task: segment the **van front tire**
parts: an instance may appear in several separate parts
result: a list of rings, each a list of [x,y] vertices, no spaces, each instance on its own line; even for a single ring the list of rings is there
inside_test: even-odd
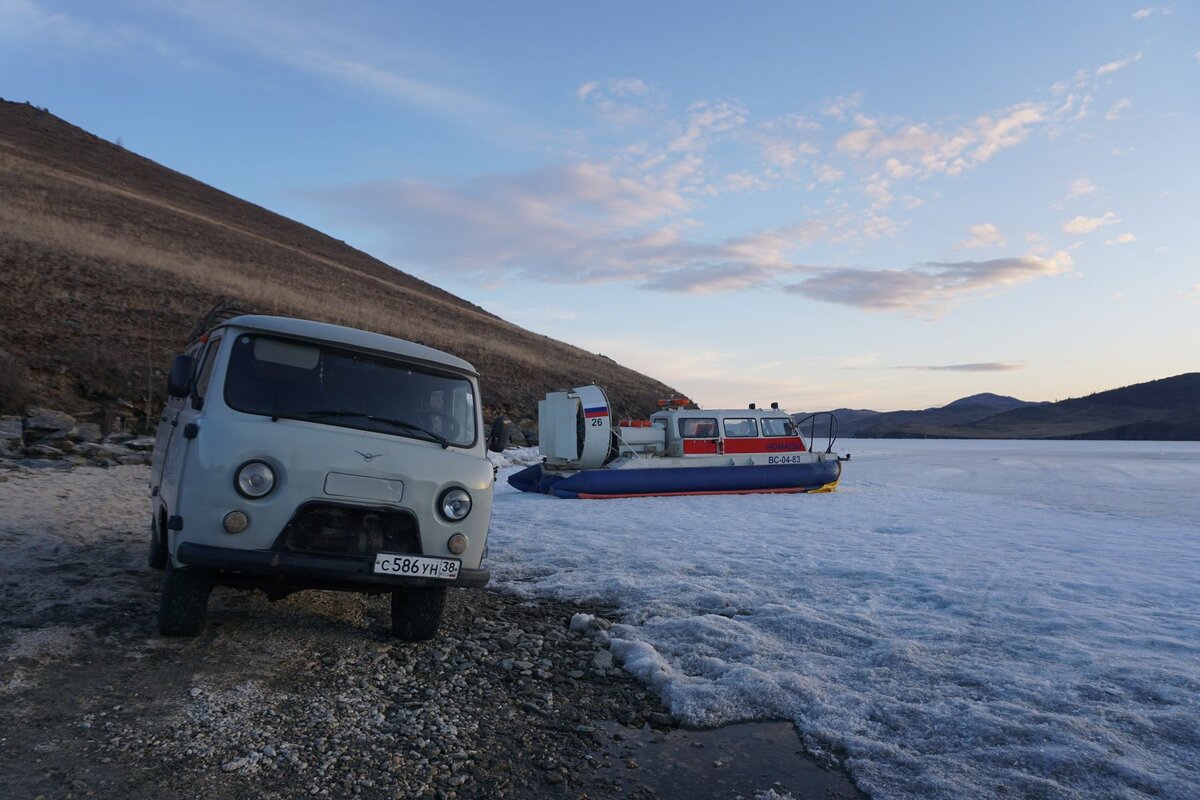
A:
[[[447,587],[409,587],[392,591],[391,605],[391,625],[393,635],[403,641],[424,641],[433,638],[436,634],[443,615],[447,591]]]
[[[194,637],[203,630],[207,616],[207,603],[213,585],[203,576],[194,571],[177,567],[167,559],[163,580],[159,612],[159,631],[162,636]]]

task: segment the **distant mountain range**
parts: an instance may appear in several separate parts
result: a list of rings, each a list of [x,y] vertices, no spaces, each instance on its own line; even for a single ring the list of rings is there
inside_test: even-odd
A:
[[[1189,373],[1053,403],[1023,401],[1012,397],[985,393],[959,399],[944,406],[922,410],[887,412],[845,408],[834,411],[839,423],[839,435],[844,438],[920,438],[1200,440],[1200,373]],[[816,436],[825,435],[818,425]]]

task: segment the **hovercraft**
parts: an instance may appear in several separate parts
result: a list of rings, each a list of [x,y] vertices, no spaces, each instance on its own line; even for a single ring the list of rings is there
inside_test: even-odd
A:
[[[842,457],[833,451],[837,426],[836,419],[828,411],[797,421],[772,402],[770,409],[704,410],[689,407],[689,400],[673,398],[659,402],[661,409],[647,420],[626,420],[614,426],[607,397],[601,387],[593,385],[547,394],[538,407],[539,448],[543,461],[510,476],[507,481],[519,491],[546,493],[557,497],[590,499],[685,495],[762,493],[813,493],[834,491],[840,478]],[[828,444],[823,452],[814,452],[801,434],[802,424],[809,424],[811,444],[819,425]]]

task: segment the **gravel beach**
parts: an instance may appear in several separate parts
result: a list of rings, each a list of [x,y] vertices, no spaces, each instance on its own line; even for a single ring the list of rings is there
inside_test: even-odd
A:
[[[61,471],[0,470],[0,768],[7,797],[292,798],[296,797],[429,798],[671,797],[859,797],[847,779],[800,756],[795,731],[754,727],[709,739],[708,733],[680,731],[660,701],[615,665],[605,643],[608,609],[528,601],[490,591],[451,591],[441,636],[427,644],[402,644],[387,634],[388,606],[382,597],[306,591],[272,604],[259,594],[218,588],[212,596],[208,629],[195,640],[161,639],[154,629],[160,574],[145,566],[145,466]],[[701,788],[682,788],[698,778]]]

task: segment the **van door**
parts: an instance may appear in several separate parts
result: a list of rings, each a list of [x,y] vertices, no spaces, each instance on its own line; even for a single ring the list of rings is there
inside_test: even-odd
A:
[[[198,360],[198,367],[191,394],[185,398],[174,398],[170,404],[166,422],[159,423],[167,427],[166,440],[158,483],[159,494],[169,516],[177,513],[177,499],[182,467],[191,438],[189,427],[200,416],[219,351],[221,340],[219,335],[209,340]]]
[[[163,470],[166,459],[166,455],[175,426],[175,421],[186,399],[168,396],[167,401],[162,411],[158,422],[151,464],[151,496],[156,499],[160,493]]]

